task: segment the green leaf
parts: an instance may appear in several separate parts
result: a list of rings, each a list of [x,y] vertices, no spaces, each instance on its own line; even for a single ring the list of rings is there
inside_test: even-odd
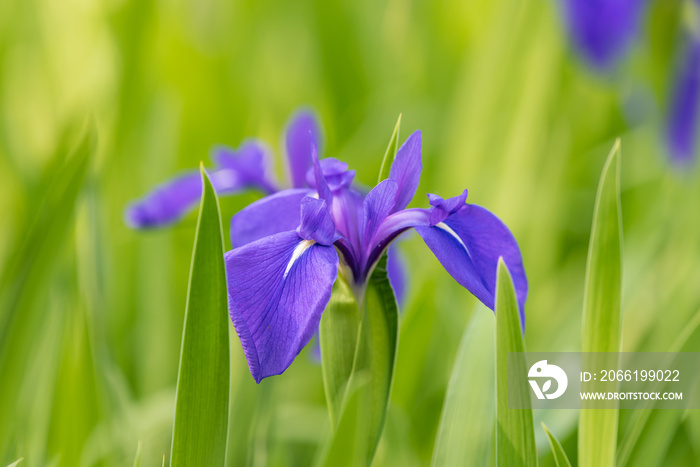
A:
[[[341,416],[335,433],[323,455],[323,464],[331,466],[363,466],[371,463],[383,429],[393,378],[398,337],[398,310],[395,297],[387,276],[386,267],[386,254],[378,263],[368,283],[364,297],[363,316],[358,335],[352,372],[345,391],[344,400],[341,404]]]
[[[633,466],[643,464],[660,466],[685,412],[680,409],[655,409],[658,403],[654,400],[649,402],[646,408],[634,411],[634,418],[629,429],[622,438],[617,454],[617,461],[616,466],[622,467],[628,465]],[[687,352],[697,352],[700,341],[700,312],[699,310],[683,330],[669,350],[670,353]],[[676,368],[672,360],[663,367],[668,368]]]
[[[358,305],[350,288],[343,278],[339,277],[334,285],[330,301],[322,316],[319,332],[324,386],[332,430],[335,430],[339,422],[343,401],[345,397],[347,385],[351,375],[357,346],[357,338],[361,321],[361,315]]]
[[[494,360],[494,319],[491,314],[478,310],[463,336],[446,395],[432,459],[432,466],[481,465],[488,465],[493,429],[493,416],[495,408],[494,387],[488,382],[493,382],[495,377]]]
[[[73,227],[76,208],[88,172],[89,162],[96,149],[97,136],[94,124],[89,123],[75,148],[68,152],[68,143],[59,147],[51,164],[51,171],[46,174],[39,189],[41,194],[31,200],[29,221],[20,227],[17,244],[10,246],[11,254],[0,278],[0,374],[5,381],[12,381],[16,383],[0,385],[0,421],[0,453],[15,431],[18,423],[13,414],[28,364],[37,349],[35,338],[46,318],[46,309],[41,303],[49,293],[48,284],[61,254],[67,249],[66,240]]]
[[[22,462],[24,458],[20,458],[16,461],[8,465],[7,467],[15,467],[20,464],[21,460]]]
[[[550,432],[546,425],[542,421],[542,426],[547,435],[553,454],[554,459],[557,467],[571,467],[570,462],[558,439]]]
[[[525,376],[527,372],[524,354],[525,350],[517,301],[511,277],[506,265],[501,258],[498,265],[496,299],[496,418],[497,422],[496,435],[496,466],[534,466],[538,464],[535,443],[532,412],[530,400],[530,390]],[[516,399],[519,409],[509,408],[509,390],[512,400]],[[510,370],[522,378],[509,377],[509,355],[511,366]],[[515,383],[514,387],[508,387]]]
[[[382,161],[378,179],[378,183],[388,178],[389,176],[392,163],[395,158],[399,148],[399,140],[401,117],[401,113],[398,118],[391,138]]]
[[[141,467],[142,446],[142,444],[140,440],[137,445],[137,448],[133,465],[133,467]]]
[[[603,356],[595,352],[618,352],[620,348],[620,318],[622,271],[621,252],[622,248],[620,194],[620,141],[616,140],[604,166],[597,192],[588,256],[584,296],[583,325],[584,367],[604,368],[605,363],[599,361]],[[579,422],[579,466],[584,467],[604,467],[614,465],[618,422],[618,409],[593,409],[587,408],[591,402],[583,402]],[[609,391],[617,387],[598,381],[583,384],[582,391]]]
[[[229,326],[223,240],[218,200],[210,181],[202,167],[203,188],[201,204],[192,258],[187,303],[184,322],[178,378],[170,466],[215,465],[225,465],[229,396]]]

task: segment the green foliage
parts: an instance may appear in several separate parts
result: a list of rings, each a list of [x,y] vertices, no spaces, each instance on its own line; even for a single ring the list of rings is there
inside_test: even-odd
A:
[[[571,464],[561,444],[557,438],[553,435],[544,423],[542,423],[542,427],[546,433],[554,458],[557,467],[571,467]]]
[[[378,177],[378,183],[388,178],[390,174],[391,165],[397,154],[399,147],[399,143],[401,119],[401,114],[399,114],[395,127],[383,158]]]
[[[622,220],[620,202],[620,140],[614,145],[604,166],[598,187],[589,247],[584,300],[583,325],[583,347],[585,367],[605,368],[605,358],[595,352],[618,352],[620,348],[620,326],[622,279]],[[590,409],[584,400],[580,413],[579,428],[579,464],[583,467],[605,467],[614,465],[617,441],[618,409]],[[594,381],[582,384],[582,391],[601,391],[614,390],[615,383]]]
[[[494,424],[495,402],[493,386],[485,383],[495,381],[494,359],[494,317],[480,308],[477,310],[463,336],[452,373],[446,395],[432,459],[432,466],[475,465],[488,465]],[[484,382],[484,384],[475,384],[475,382]]]
[[[224,465],[226,456],[229,398],[229,327],[222,230],[217,196],[206,174],[202,168],[203,190],[200,212],[193,250],[187,304],[184,323],[178,380],[170,466],[205,465]]]
[[[382,433],[392,385],[398,339],[398,311],[395,297],[387,276],[386,267],[386,254],[377,264],[368,282],[366,289],[358,307],[362,309],[362,319],[357,337],[357,344],[354,350],[354,362],[341,407],[341,415],[337,429],[324,456],[323,464],[330,466],[359,466],[371,463]],[[346,304],[344,309],[334,308],[325,312],[351,312]],[[350,351],[350,347],[341,341],[342,349]],[[322,348],[323,352],[329,345],[326,333],[326,344]],[[324,360],[324,364],[333,365],[332,361]],[[339,349],[333,349],[334,355],[338,354]],[[342,301],[348,304],[346,296]],[[345,357],[338,360],[343,363]],[[350,327],[354,325],[350,320]]]
[[[510,274],[503,260],[499,259],[497,278],[496,305],[496,466],[536,466],[537,462],[532,413],[530,401],[530,389],[526,380],[527,368],[524,355],[525,349],[516,295]],[[510,401],[516,401],[515,406],[520,408],[510,408]],[[515,379],[514,374],[524,377]],[[509,384],[515,382],[514,386]]]

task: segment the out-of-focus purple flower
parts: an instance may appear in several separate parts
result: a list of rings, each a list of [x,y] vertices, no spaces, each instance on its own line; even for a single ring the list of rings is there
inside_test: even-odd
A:
[[[258,189],[267,194],[276,193],[279,189],[279,185],[270,174],[271,164],[268,152],[262,143],[254,141],[247,141],[238,150],[226,147],[217,147],[213,152],[214,169],[208,171],[212,184],[218,195],[231,195],[247,189]],[[125,218],[128,225],[137,229],[162,227],[175,223],[196,206],[201,197],[202,183],[199,170],[193,170],[184,173],[160,185],[141,199],[130,204],[126,209]],[[291,188],[306,187],[306,173],[311,164],[308,148],[312,139],[319,140],[321,132],[316,117],[311,111],[301,110],[294,115],[288,124],[285,136],[285,146],[288,160]]]
[[[484,208],[466,203],[467,192],[448,200],[429,194],[430,209],[406,209],[418,186],[421,170],[421,133],[415,131],[399,149],[388,177],[365,195],[352,186],[353,173],[345,163],[329,158],[319,161],[314,144],[307,149],[314,166],[308,170],[311,188],[286,190],[256,201],[233,217],[231,227],[233,250],[226,253],[230,315],[240,339],[253,377],[258,382],[266,377],[282,373],[309,341],[320,323],[321,315],[329,300],[334,282],[340,272],[360,299],[373,269],[392,241],[410,228],[415,229],[450,274],[489,308],[494,309],[497,264],[500,257],[504,259],[512,275],[523,323],[525,302],[528,286],[518,245],[507,227],[495,216]]]
[[[672,162],[680,166],[688,166],[694,161],[697,153],[697,140],[698,118],[700,99],[700,39],[694,35],[689,35],[684,42],[684,46],[680,52],[680,57],[672,84],[666,133],[666,137]]]
[[[576,49],[590,65],[600,70],[607,70],[614,66],[625,54],[633,43],[646,7],[649,0],[562,0],[565,20],[567,28]]]

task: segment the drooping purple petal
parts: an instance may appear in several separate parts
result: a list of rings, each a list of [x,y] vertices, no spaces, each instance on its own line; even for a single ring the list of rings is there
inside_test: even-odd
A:
[[[523,324],[525,319],[524,306],[528,290],[527,281],[519,248],[515,239],[503,222],[486,209],[476,205],[467,204],[443,221],[433,226],[416,226],[417,231],[441,263],[454,279],[467,289],[489,308],[494,309],[497,266],[499,257],[503,257],[512,275]]]
[[[300,220],[299,214],[302,200],[307,196],[313,194],[313,190],[305,189],[291,189],[279,192],[256,201],[234,215],[231,220],[230,234],[232,246],[236,248],[273,234],[293,230],[299,226]]]
[[[300,224],[297,230],[298,235],[303,239],[308,240],[312,240],[320,244],[327,246],[332,245],[335,239],[335,226],[329,213],[327,205],[325,201],[310,197],[305,197],[301,203],[301,215]]]
[[[295,231],[280,233],[230,251],[225,254],[228,288],[229,310],[234,326],[239,337],[252,375],[258,384],[265,377],[281,374],[309,341],[319,326],[321,315],[329,300],[338,270],[338,257],[334,248],[300,238]]]
[[[139,229],[165,226],[178,220],[186,214],[194,207],[201,197],[202,184],[200,171],[191,171],[178,176],[167,182],[158,186],[143,198],[129,205],[125,213],[125,221],[130,227]]]
[[[389,179],[393,180],[398,184],[398,188],[394,207],[392,213],[403,209],[410,203],[417,189],[420,179],[422,167],[421,157],[422,139],[421,132],[418,130],[409,136],[409,137],[399,149],[390,169]]]
[[[700,39],[693,37],[689,37],[681,53],[681,59],[678,64],[671,92],[671,100],[667,125],[666,137],[672,162],[680,166],[687,166],[695,160],[697,153],[697,133],[700,98]]]
[[[150,228],[166,226],[179,220],[200,202],[202,186],[200,171],[188,171],[158,186],[144,197],[128,206],[125,215],[126,223],[133,228]],[[259,188],[268,193],[276,191],[275,185],[268,176],[269,160],[264,146],[254,141],[243,143],[239,150],[223,147],[216,148],[212,154],[217,168],[208,172],[211,182],[218,195],[232,194],[247,188]]]
[[[648,0],[563,0],[564,16],[569,33],[576,49],[591,65],[600,70],[605,70],[610,68],[623,57],[633,43],[641,22]]]
[[[311,145],[312,141],[321,142],[321,137],[320,126],[316,118],[315,114],[308,110],[303,110],[296,113],[292,118],[288,125],[285,136],[285,144],[289,165],[289,169],[292,186],[296,188],[300,188],[305,186],[307,170],[312,166],[311,149]]]

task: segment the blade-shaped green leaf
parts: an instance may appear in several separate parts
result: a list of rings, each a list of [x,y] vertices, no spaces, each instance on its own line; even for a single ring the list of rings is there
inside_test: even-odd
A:
[[[30,221],[19,229],[22,233],[16,245],[12,245],[10,256],[0,278],[0,374],[5,381],[12,381],[16,384],[0,384],[0,413],[6,414],[0,418],[0,453],[16,428],[16,420],[12,414],[29,360],[36,348],[36,344],[33,339],[45,318],[45,310],[38,302],[46,297],[48,290],[46,285],[53,272],[57,259],[66,247],[66,238],[74,224],[74,216],[79,197],[87,175],[90,160],[96,148],[97,136],[94,124],[89,124],[74,151],[67,154],[63,152],[67,146],[62,145],[51,164],[52,170],[44,179],[46,186],[40,187],[41,194],[31,205]]]
[[[496,421],[496,466],[537,466],[537,459],[529,388],[526,377],[527,373],[524,353],[524,344],[518,306],[512,279],[505,263],[500,259],[498,265],[496,299]],[[510,370],[523,377],[520,378],[509,377],[509,356],[513,353]],[[517,400],[517,409],[509,407],[509,390],[512,400]],[[515,387],[508,386],[515,381]]]
[[[203,187],[201,204],[193,251],[181,349],[171,453],[171,466],[213,465],[225,465],[229,396],[229,327],[222,230],[218,200],[206,173],[202,168]]]
[[[339,277],[334,285],[330,301],[322,316],[319,332],[324,386],[330,416],[332,431],[336,428],[339,421],[343,401],[345,397],[346,389],[353,367],[357,344],[357,337],[361,320],[361,314],[354,296],[345,280]]]
[[[377,265],[368,283],[364,298],[363,317],[357,341],[353,369],[347,388],[338,427],[324,455],[323,465],[331,466],[363,466],[371,463],[383,429],[392,384],[398,338],[398,310],[395,297],[387,276],[386,267],[386,254]]]
[[[584,367],[604,368],[594,360],[602,358],[594,352],[618,352],[620,347],[620,318],[622,267],[621,258],[622,242],[620,192],[620,141],[616,140],[603,169],[597,193],[589,246],[584,296],[583,333]],[[580,412],[578,449],[579,465],[583,467],[604,467],[614,465],[617,439],[618,409],[589,409],[585,401]],[[583,384],[582,391],[604,391],[615,389],[602,382],[595,381]]]
[[[550,432],[546,425],[542,421],[542,426],[547,435],[552,451],[555,462],[557,467],[571,467],[570,462],[558,439]]]
[[[388,178],[390,173],[391,166],[394,159],[399,148],[399,141],[401,117],[401,113],[398,118],[391,138],[385,153],[381,166],[378,179],[378,183]]]
[[[491,314],[478,310],[463,336],[446,395],[432,459],[432,466],[481,465],[488,465],[492,437],[495,405],[494,388],[487,382],[493,382],[495,377],[494,360],[494,331],[495,321]],[[474,383],[480,380],[481,384]]]
[[[23,460],[25,458],[19,458],[18,460],[8,465],[7,467],[15,467],[19,465]]]
[[[142,444],[140,440],[137,445],[137,448],[133,465],[133,467],[141,467],[142,448]]]
[[[677,428],[683,417],[683,410],[655,410],[658,401],[650,401],[644,409],[636,410],[634,414],[635,417],[620,444],[617,454],[617,467],[639,465],[643,462],[647,465],[661,465]],[[697,352],[700,344],[700,311],[698,311],[668,351],[672,353],[683,352]],[[663,367],[668,368],[676,368],[672,360]]]

